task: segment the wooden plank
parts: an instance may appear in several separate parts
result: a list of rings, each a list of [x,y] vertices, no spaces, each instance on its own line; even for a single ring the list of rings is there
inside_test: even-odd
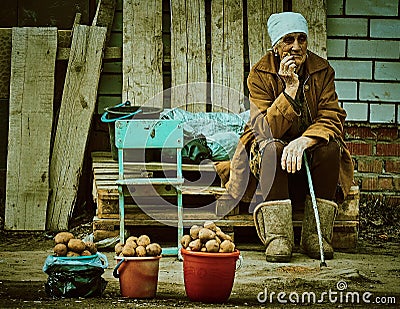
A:
[[[95,107],[99,79],[101,69],[103,50],[107,29],[103,27],[78,25],[74,28],[71,49],[71,53],[68,64],[54,145],[50,169],[50,186],[52,193],[48,209],[47,228],[51,230],[68,229],[68,221],[74,206],[77,194],[87,140],[92,117]]]
[[[254,222],[252,214],[242,215],[230,215],[223,218],[220,218],[211,212],[186,211],[186,216],[184,210],[185,226],[190,226],[194,224],[203,224],[205,220],[214,220],[218,226],[247,227],[254,227]],[[128,218],[126,218],[125,226],[161,226],[165,224],[159,222],[143,212],[141,213],[136,213]],[[95,229],[113,230],[112,226],[117,229],[119,228],[119,219],[116,215],[114,218],[98,218],[96,215],[93,219],[93,225]],[[358,221],[347,221],[343,222],[334,222],[334,232],[337,230],[350,230],[355,233],[358,226]],[[163,220],[164,223],[168,223],[172,226],[176,225],[177,215],[171,212],[169,213],[164,213]],[[302,227],[302,222],[300,221],[293,221],[293,227]]]
[[[145,106],[163,107],[162,95],[154,99],[152,98],[163,91],[162,61],[163,55],[162,32],[162,0],[151,0],[147,1],[133,0],[123,0],[123,78],[122,101],[129,100],[135,106]]]
[[[172,0],[171,5],[171,108],[179,108],[194,112],[206,112],[207,91],[206,52],[205,23],[205,6],[204,1],[198,0]]]
[[[96,11],[95,16],[92,23],[93,26],[97,26],[106,27],[107,29],[106,42],[105,46],[110,39],[114,16],[116,5],[116,0],[99,0],[98,2]]]
[[[312,51],[318,55],[326,59],[327,57],[327,31],[326,27],[327,19],[327,7],[326,0],[321,1],[309,0],[292,0],[292,10],[301,13],[305,17],[308,23],[309,30],[308,49]]]
[[[244,110],[243,94],[244,90],[244,68],[243,35],[243,5],[241,0],[213,0],[211,4],[211,49],[212,57],[211,68],[212,72],[211,79],[211,93],[212,107],[213,111],[220,111],[238,113]]]
[[[46,213],[49,190],[49,171],[50,141],[52,128],[53,110],[53,99],[56,55],[57,47],[57,28],[35,28],[13,28],[12,35],[11,75],[10,94],[8,148],[6,205],[5,214],[5,228],[9,230],[45,230]]]
[[[270,15],[274,13],[283,12],[283,0],[247,0],[247,7],[248,29],[248,41],[249,53],[250,67],[252,67],[255,63],[259,61],[262,56],[265,55],[268,49],[271,48],[271,42],[267,30],[267,21]]]

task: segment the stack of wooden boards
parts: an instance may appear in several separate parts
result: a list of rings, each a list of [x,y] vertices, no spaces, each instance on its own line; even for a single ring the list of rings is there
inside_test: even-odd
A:
[[[252,214],[248,213],[248,208],[238,206],[226,215],[221,216],[216,214],[215,208],[217,201],[226,191],[220,185],[219,177],[211,185],[202,183],[195,178],[208,180],[216,174],[213,165],[199,165],[183,164],[183,176],[189,180],[184,186],[182,191],[183,195],[184,219],[184,226],[189,227],[195,224],[201,224],[208,220],[218,221],[218,225],[227,230],[232,230],[236,227],[250,227],[254,226]],[[93,222],[94,237],[96,241],[111,237],[119,236],[119,214],[118,189],[115,182],[118,178],[118,163],[111,158],[111,154],[107,152],[96,152],[92,154],[93,186],[93,198],[97,206],[97,212]],[[169,221],[172,225],[178,221],[176,211],[169,212],[165,211],[160,215],[162,222],[156,220],[139,206],[136,201],[156,191],[159,196],[172,203],[175,192],[172,186],[158,186],[154,190],[145,190],[138,192],[134,192],[125,188],[124,193],[126,202],[125,225],[127,229],[138,227],[162,227]],[[353,186],[350,193],[345,202],[339,205],[339,212],[335,222],[333,243],[335,248],[348,249],[356,247],[358,231],[359,216],[359,193],[358,186]],[[147,177],[155,176],[161,169],[165,171],[166,167],[157,162],[149,162],[145,164],[128,164],[124,167],[132,173],[142,174],[146,172]],[[302,213],[293,213],[293,223],[296,228],[301,227]],[[260,194],[256,194],[256,199],[261,199]],[[213,208],[206,208],[207,205],[213,205]],[[208,172],[209,177],[205,176]]]
[[[101,13],[102,7],[99,3],[97,14],[92,26],[79,25],[79,13],[73,28],[71,45],[69,49],[67,73],[65,79],[60,110],[57,116],[58,121],[53,126],[53,102],[58,33],[57,28],[30,27],[12,28],[9,126],[6,195],[5,228],[11,230],[60,230],[67,229],[69,220],[75,204],[86,146],[92,117],[96,105],[98,84],[101,70],[107,31],[106,27],[96,26],[105,15]],[[52,130],[56,131],[52,140]]]

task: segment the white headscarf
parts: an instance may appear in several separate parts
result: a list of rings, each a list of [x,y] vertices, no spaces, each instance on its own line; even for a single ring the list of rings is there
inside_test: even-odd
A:
[[[300,13],[290,12],[284,12],[280,13],[272,14],[269,18],[267,22],[267,26],[272,45],[273,46],[285,35],[290,33],[299,32],[305,33],[308,37],[308,25],[306,20]]]

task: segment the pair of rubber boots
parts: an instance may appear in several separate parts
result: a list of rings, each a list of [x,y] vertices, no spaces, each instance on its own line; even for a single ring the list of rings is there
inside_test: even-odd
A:
[[[291,258],[292,252],[294,245],[294,238],[292,220],[292,209],[291,202],[288,198],[287,200],[269,201],[261,203],[254,209],[254,220],[258,236],[266,248],[266,259],[270,262],[289,262]],[[302,224],[301,241],[300,245],[302,250],[310,257],[316,259],[320,259],[320,249],[315,217],[311,199],[308,195],[305,203],[304,216]],[[316,198],[319,215],[323,246],[324,256],[325,259],[333,259],[332,239],[333,233],[333,226],[337,211],[338,206],[335,202],[323,199]]]

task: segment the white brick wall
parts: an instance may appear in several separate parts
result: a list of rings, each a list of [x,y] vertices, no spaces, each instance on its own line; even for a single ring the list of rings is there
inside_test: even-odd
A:
[[[327,0],[327,33],[328,37],[327,46],[328,59],[336,72],[336,88],[340,103],[348,114],[347,121],[367,121],[371,123],[400,123],[400,27],[399,0]]]
[[[337,81],[335,82],[336,90],[338,97],[342,100],[357,100],[357,82],[347,81]]]

